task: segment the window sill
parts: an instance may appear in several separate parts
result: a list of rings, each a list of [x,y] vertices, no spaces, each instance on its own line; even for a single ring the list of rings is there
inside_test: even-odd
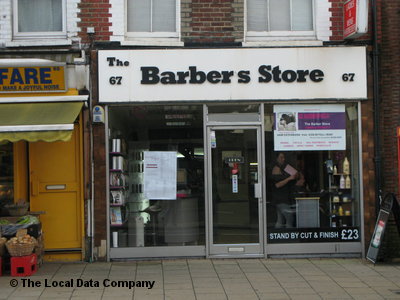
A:
[[[135,39],[125,40],[120,42],[121,46],[171,46],[180,47],[185,46],[183,42],[177,39],[164,39],[150,38],[148,39]]]
[[[17,39],[17,40],[10,41],[5,43],[6,48],[7,47],[19,47],[50,46],[57,46],[68,45],[72,45],[72,40],[68,39],[36,39],[32,40],[26,39],[20,39],[22,40]]]
[[[322,46],[323,42],[319,40],[260,40],[256,41],[248,40],[244,42],[241,44],[245,47],[261,47],[265,46],[272,47],[284,47],[313,46]]]
[[[245,40],[243,43],[244,46],[253,47],[266,46],[277,47],[282,46],[280,47],[301,46],[319,46],[323,45],[323,41],[317,39],[315,32],[307,31],[302,32],[300,31],[295,32],[289,31],[288,32],[282,31],[275,32],[248,32],[245,36]]]

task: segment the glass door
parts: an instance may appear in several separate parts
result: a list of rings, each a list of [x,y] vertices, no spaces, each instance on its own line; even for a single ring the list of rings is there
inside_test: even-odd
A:
[[[263,254],[262,221],[262,187],[260,146],[261,142],[259,126],[237,126],[231,127],[213,126],[208,128],[207,134],[208,140],[208,179],[209,229],[208,233],[209,249],[209,255],[235,256],[250,255],[259,255]]]

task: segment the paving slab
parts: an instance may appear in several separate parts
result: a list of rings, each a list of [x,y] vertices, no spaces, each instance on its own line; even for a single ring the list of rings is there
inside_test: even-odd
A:
[[[0,299],[81,299],[88,300],[92,299],[175,300],[183,299],[187,300],[254,299],[312,299],[400,299],[400,264],[373,264],[361,259],[239,259],[188,259],[143,261],[76,263],[44,263],[35,274],[29,277],[11,277],[6,271],[0,278]]]

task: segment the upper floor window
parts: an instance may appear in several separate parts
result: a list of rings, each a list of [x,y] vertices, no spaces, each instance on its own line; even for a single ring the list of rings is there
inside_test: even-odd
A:
[[[178,5],[176,0],[127,0],[127,33],[128,37],[141,38],[155,37],[160,38],[178,37],[178,29],[179,25],[178,14]]]
[[[314,26],[313,0],[247,0],[247,36],[254,36],[309,36],[313,34]]]
[[[14,38],[19,38],[23,39],[32,38],[45,38],[66,37],[65,10],[65,0],[14,0],[13,4],[14,14],[13,24]]]

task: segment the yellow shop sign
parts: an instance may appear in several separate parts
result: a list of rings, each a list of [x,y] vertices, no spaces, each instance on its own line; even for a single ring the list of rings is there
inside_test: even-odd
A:
[[[62,92],[66,91],[65,74],[65,64],[60,66],[40,66],[18,67],[0,67],[0,93],[14,93],[37,92]]]

